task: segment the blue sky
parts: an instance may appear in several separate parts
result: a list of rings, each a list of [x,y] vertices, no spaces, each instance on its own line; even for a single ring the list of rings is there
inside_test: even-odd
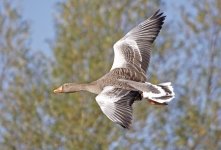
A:
[[[50,54],[50,49],[49,45],[46,41],[48,40],[52,40],[54,38],[55,34],[54,24],[53,21],[53,17],[55,13],[56,9],[56,3],[62,0],[23,0],[22,3],[22,9],[23,17],[28,20],[31,24],[31,47],[35,50],[41,50],[47,54]]]

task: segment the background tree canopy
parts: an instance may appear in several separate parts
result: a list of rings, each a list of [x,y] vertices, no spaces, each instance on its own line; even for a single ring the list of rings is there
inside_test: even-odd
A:
[[[31,24],[23,18],[19,3],[8,0],[1,0],[0,5],[0,126],[0,145],[1,149],[92,149],[175,149],[221,149],[221,49],[221,15],[221,0],[202,0],[200,3],[196,0],[190,2],[154,0],[140,0],[136,1],[130,0],[113,1],[91,0],[70,0],[62,1],[54,8],[57,12],[54,21],[56,28],[56,35],[50,46],[52,54],[48,57],[41,51],[37,51],[31,48],[30,44]],[[167,17],[164,25],[153,47],[151,62],[147,75],[150,82],[156,83],[170,81],[174,84],[176,98],[166,107],[149,105],[146,101],[139,102],[134,105],[134,115],[132,128],[128,131],[113,123],[103,114],[94,99],[95,95],[88,93],[83,93],[56,95],[52,93],[52,89],[65,82],[88,82],[97,79],[109,70],[113,60],[113,54],[112,45],[133,27],[150,16],[159,8],[164,12]]]

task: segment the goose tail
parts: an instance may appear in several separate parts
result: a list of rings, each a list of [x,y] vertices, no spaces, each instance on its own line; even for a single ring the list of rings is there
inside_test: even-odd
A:
[[[146,82],[146,85],[148,85],[148,91],[144,91],[143,93],[143,97],[144,99],[148,99],[149,102],[153,104],[163,105],[167,105],[167,103],[171,101],[175,96],[175,94],[173,90],[173,88],[171,84],[171,82],[162,83],[157,85],[156,85]]]

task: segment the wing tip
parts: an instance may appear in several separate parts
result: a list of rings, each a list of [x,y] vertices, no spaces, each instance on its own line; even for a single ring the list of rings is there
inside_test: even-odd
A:
[[[162,18],[164,21],[166,17],[166,14],[165,16],[163,11],[162,13],[160,9],[159,9],[156,11],[155,12],[150,18],[151,19],[153,19]]]
[[[165,14],[159,10],[161,9],[158,9],[153,15],[138,25],[138,26],[145,27],[147,26],[145,25],[151,21],[152,23],[152,21],[156,23],[157,25],[158,23],[159,31],[161,31],[159,30],[163,27],[162,26],[164,23],[166,16],[167,15],[163,15]]]
[[[125,124],[121,122],[115,122],[118,124],[123,128],[127,130],[129,130],[131,127],[131,123],[129,124]]]

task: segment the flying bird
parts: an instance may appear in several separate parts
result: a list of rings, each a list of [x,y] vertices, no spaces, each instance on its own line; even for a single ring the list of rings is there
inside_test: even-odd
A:
[[[97,80],[90,83],[84,84],[70,83],[66,83],[54,90],[54,93],[72,93],[80,91],[88,91],[92,93],[99,94],[96,96],[96,100],[102,111],[110,120],[120,125],[124,128],[128,129],[131,125],[132,117],[132,106],[135,101],[146,100],[152,104],[165,105],[172,100],[175,96],[173,89],[170,82],[155,85],[147,82],[147,78],[146,74],[149,62],[150,61],[151,49],[152,44],[158,35],[161,29],[165,19],[163,13],[158,10],[149,18],[141,23],[126,34],[125,36],[115,43],[113,47],[114,51],[114,59],[113,64],[109,72]]]

